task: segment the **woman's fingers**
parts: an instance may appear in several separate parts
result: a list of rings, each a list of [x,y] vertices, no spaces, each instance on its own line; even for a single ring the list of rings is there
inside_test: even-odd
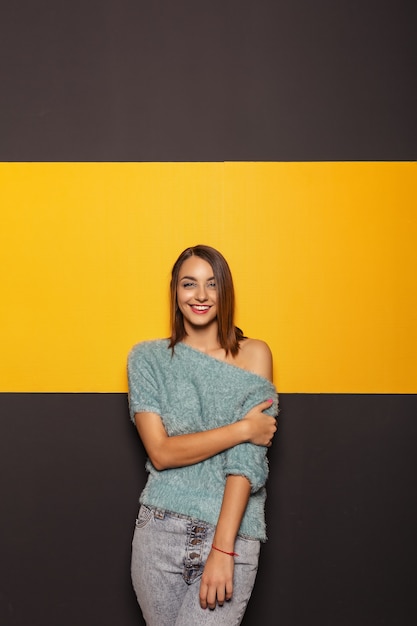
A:
[[[227,591],[227,590],[223,585],[218,587],[212,586],[207,587],[207,591],[200,589],[200,604],[203,609],[207,608],[214,610],[217,605],[222,606],[225,601],[229,601],[232,597],[232,590]]]
[[[209,592],[207,600],[209,608],[213,610],[216,606],[216,604],[223,605],[225,592],[224,587],[219,586],[209,589]]]
[[[211,583],[207,584],[202,581],[200,585],[200,606],[204,609],[208,608],[214,610],[217,605],[223,606],[224,602],[231,600],[233,593],[233,582],[229,581],[216,583]]]
[[[225,599],[226,601],[230,601],[232,597],[233,593],[233,583],[231,582],[227,582],[226,584],[225,595]]]
[[[263,412],[271,406],[271,400],[267,400],[257,405],[247,413],[243,419],[247,419],[250,425],[251,433],[249,439],[250,443],[269,447],[277,429],[277,421],[275,417]]]
[[[208,586],[202,582],[201,581],[200,587],[200,591],[199,595],[200,601],[200,605],[202,609],[206,609],[207,607],[207,598]]]

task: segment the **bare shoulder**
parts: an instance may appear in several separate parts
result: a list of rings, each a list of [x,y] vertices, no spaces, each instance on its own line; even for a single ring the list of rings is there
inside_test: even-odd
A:
[[[241,342],[240,347],[240,355],[245,368],[272,381],[273,367],[272,353],[267,343],[261,340],[248,338]]]

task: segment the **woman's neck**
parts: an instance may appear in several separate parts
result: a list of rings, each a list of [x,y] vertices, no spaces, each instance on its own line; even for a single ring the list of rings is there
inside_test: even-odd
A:
[[[218,328],[217,324],[213,324],[208,327],[202,328],[195,327],[187,324],[185,329],[186,331],[186,335],[183,340],[183,343],[203,352],[212,353],[222,350],[218,338]]]

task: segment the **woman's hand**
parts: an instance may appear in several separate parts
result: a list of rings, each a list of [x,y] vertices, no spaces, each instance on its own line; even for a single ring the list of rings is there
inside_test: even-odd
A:
[[[276,418],[265,413],[263,411],[271,407],[272,400],[267,400],[253,407],[243,418],[249,428],[248,433],[248,441],[253,444],[270,447],[277,428],[277,422]]]
[[[217,604],[221,607],[225,601],[229,601],[232,597],[233,591],[234,557],[227,554],[223,554],[212,549],[207,559],[200,585],[200,604],[203,609],[209,608],[214,610]]]

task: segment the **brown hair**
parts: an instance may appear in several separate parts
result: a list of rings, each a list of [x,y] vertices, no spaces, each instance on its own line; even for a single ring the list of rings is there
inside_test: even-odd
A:
[[[184,339],[186,335],[182,314],[177,303],[177,289],[180,270],[183,262],[192,256],[197,256],[209,263],[213,270],[214,277],[216,281],[217,300],[218,339],[221,346],[226,352],[236,356],[239,350],[239,343],[244,337],[243,332],[234,325],[234,314],[235,302],[233,282],[229,266],[222,254],[212,247],[204,245],[197,245],[186,249],[181,253],[173,266],[170,285],[171,301],[171,334],[169,346],[173,351],[176,344]]]

